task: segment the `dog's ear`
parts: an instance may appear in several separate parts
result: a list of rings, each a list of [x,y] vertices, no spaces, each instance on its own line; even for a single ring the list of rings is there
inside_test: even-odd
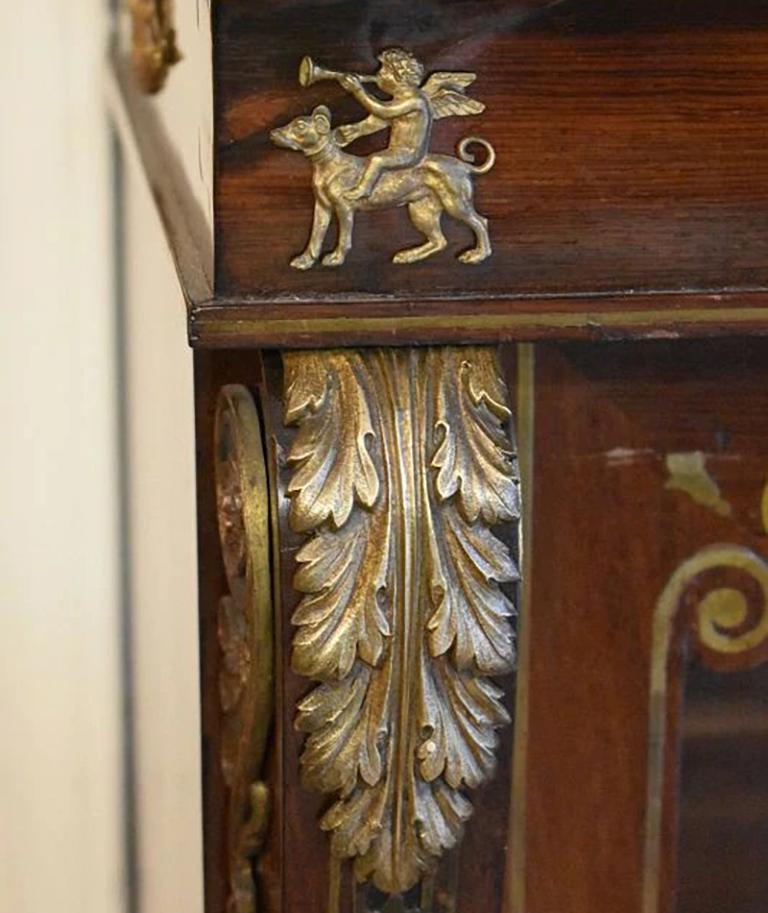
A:
[[[325,134],[329,132],[331,127],[331,113],[328,107],[324,105],[318,105],[313,112],[313,120],[318,130],[321,134]]]

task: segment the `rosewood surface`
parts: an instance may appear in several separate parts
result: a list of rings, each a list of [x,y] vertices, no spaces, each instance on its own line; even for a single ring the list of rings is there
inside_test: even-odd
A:
[[[496,297],[700,291],[762,288],[768,261],[768,157],[763,128],[768,112],[768,7],[753,0],[725,2],[567,2],[544,10],[503,2],[409,2],[262,3],[235,0],[215,8],[217,294],[284,299],[284,313],[290,316],[291,300],[355,299],[372,295],[403,300],[471,294],[481,302]],[[450,153],[460,137],[474,132],[494,142],[500,158],[493,172],[476,180],[478,207],[489,216],[496,252],[489,262],[470,270],[451,256],[470,241],[466,231],[446,220],[450,250],[417,266],[394,268],[391,253],[415,238],[402,210],[361,216],[355,246],[344,268],[297,273],[286,264],[304,244],[311,213],[310,168],[301,155],[272,147],[268,131],[323,101],[342,123],[364,114],[333,81],[302,89],[297,84],[297,63],[306,52],[332,68],[371,72],[380,48],[404,43],[432,69],[470,70],[479,74],[471,93],[488,105],[485,113],[468,119],[449,118],[435,125],[434,149]]]
[[[650,735],[648,705],[653,613],[660,594],[677,567],[701,547],[718,543],[742,544],[765,556],[768,544],[759,509],[768,471],[766,404],[768,346],[759,340],[536,346],[533,505],[532,573],[528,622],[531,645],[527,755],[527,912],[532,913],[615,911],[640,913],[644,865],[647,748]],[[729,511],[714,511],[669,485],[668,454],[699,452]],[[674,911],[675,834],[671,834],[659,873],[666,896],[665,913]],[[713,878],[702,856],[685,855],[688,896]],[[738,741],[720,736],[718,762],[722,770],[734,761]],[[720,720],[721,733],[738,733],[741,710],[737,703]],[[674,822],[677,796],[672,792],[665,796],[666,820]],[[696,704],[700,714],[703,701],[718,711],[716,689]],[[668,756],[675,765],[675,744],[670,744]],[[685,641],[679,639],[674,649],[684,651]],[[676,665],[684,672],[681,652]]]
[[[562,3],[442,2],[274,2],[263,4],[234,0],[212,4],[215,187],[213,228],[208,226],[170,132],[158,119],[156,105],[138,93],[121,47],[115,57],[113,107],[124,135],[137,145],[168,231],[189,306],[191,342],[197,346],[327,346],[346,344],[563,339],[649,338],[682,334],[765,333],[768,326],[768,158],[763,134],[768,108],[768,7],[757,0],[681,0],[672,4],[658,0],[568,0]],[[297,83],[297,63],[304,52],[331,66],[371,72],[381,46],[407,43],[429,68],[472,69],[479,74],[471,93],[488,105],[483,115],[437,123],[434,148],[449,152],[466,133],[478,133],[494,143],[500,156],[494,170],[476,180],[478,208],[489,216],[495,255],[479,267],[465,267],[452,256],[470,242],[463,228],[445,219],[451,248],[425,263],[395,267],[388,258],[414,238],[404,211],[365,214],[358,221],[355,249],[341,270],[292,271],[287,263],[306,241],[312,206],[309,167],[300,155],[272,146],[268,130],[319,102],[329,103],[339,123],[363,113],[333,81],[303,89]],[[208,276],[207,263],[215,246],[215,275]],[[359,144],[362,152],[381,141],[373,136]],[[184,60],[170,77],[181,80]]]

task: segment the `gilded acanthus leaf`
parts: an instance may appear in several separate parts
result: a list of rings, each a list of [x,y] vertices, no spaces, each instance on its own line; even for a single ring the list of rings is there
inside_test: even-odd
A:
[[[519,515],[519,495],[516,477],[510,471],[511,447],[503,423],[509,419],[509,409],[505,402],[504,388],[495,361],[495,353],[491,350],[476,348],[471,350],[474,357],[470,361],[461,349],[454,350],[431,369],[440,372],[440,381],[436,386],[435,427],[441,439],[430,464],[438,470],[436,486],[438,496],[443,502],[456,494],[460,510],[465,520],[473,525],[479,517],[488,525],[515,520]]]
[[[513,605],[501,586],[519,579],[507,547],[489,529],[490,524],[518,519],[518,487],[513,450],[505,427],[510,415],[494,350],[478,348],[442,349],[307,352],[286,354],[285,419],[298,430],[289,454],[292,528],[310,535],[297,556],[296,588],[303,596],[294,616],[293,669],[319,683],[299,704],[296,726],[307,735],[300,763],[305,784],[336,798],[321,820],[335,856],[354,860],[356,875],[389,893],[403,893],[431,871],[444,851],[458,844],[472,807],[464,791],[478,786],[493,775],[499,728],[509,721],[501,690],[488,676],[509,674],[514,667]]]
[[[509,722],[509,717],[501,701],[503,693],[487,679],[460,672],[445,660],[436,660],[435,666],[436,675],[426,677],[428,690],[425,702],[431,711],[422,732],[423,738],[417,750],[421,775],[428,782],[432,782],[438,777],[442,777],[448,785],[457,789],[463,784],[474,788],[490,777],[495,767],[495,750],[498,744],[496,729]]]
[[[384,711],[382,690],[371,687],[371,669],[362,663],[348,679],[319,686],[300,703],[296,727],[309,733],[302,757],[302,771],[306,784],[323,792],[341,791],[345,795],[350,794],[360,780],[371,787],[379,782],[383,771],[383,759],[379,737],[386,734],[386,729],[381,728]]]
[[[430,650],[433,656],[440,656],[451,650],[455,665],[462,670],[476,670],[485,674],[504,674],[512,671],[515,657],[513,634],[508,620],[515,608],[498,584],[517,581],[519,575],[507,549],[486,527],[467,525],[454,505],[447,505],[442,513],[438,534],[428,544],[429,557],[427,571],[429,575],[431,603],[434,610],[427,622]]]
[[[295,588],[306,595],[293,617],[293,623],[299,627],[294,639],[293,669],[300,674],[321,680],[347,677],[358,654],[370,666],[377,665],[385,648],[385,640],[390,634],[389,623],[379,597],[386,584],[388,529],[387,514],[369,514],[354,515],[340,531],[320,530],[302,549],[299,556],[300,565],[294,579]],[[370,572],[363,581],[359,577],[360,567],[370,568]],[[344,637],[338,637],[338,631],[344,631]]]
[[[367,446],[373,434],[369,410],[349,360],[342,356],[335,357],[332,372],[322,372],[322,353],[295,353],[286,355],[288,382],[285,411],[287,421],[299,421],[299,431],[291,451],[291,460],[295,468],[288,492],[294,499],[290,522],[298,533],[313,530],[329,520],[335,530],[346,524],[355,503],[368,508],[375,502],[379,491],[379,480]]]

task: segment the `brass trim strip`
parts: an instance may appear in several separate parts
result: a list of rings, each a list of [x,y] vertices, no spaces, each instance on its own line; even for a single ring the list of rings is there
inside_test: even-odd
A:
[[[329,877],[328,900],[328,913],[339,913],[341,906],[341,882],[342,874],[341,870],[342,864],[342,860],[335,856],[331,855],[329,862]]]
[[[533,526],[533,497],[535,405],[535,347],[531,344],[520,344],[517,348],[518,374],[517,403],[517,434],[521,480],[522,516],[520,527],[520,556],[521,570],[520,623],[518,629],[518,660],[516,680],[516,703],[514,719],[514,748],[510,818],[510,846],[507,862],[507,902],[504,907],[511,913],[524,913],[526,902],[527,753],[528,743],[530,650],[531,646],[531,601]]]
[[[676,332],[669,328],[679,324],[695,324],[710,325],[720,323],[727,326],[748,323],[763,323],[768,333],[768,307],[727,309],[701,309],[636,311],[560,313],[543,314],[534,312],[493,315],[412,316],[356,317],[209,319],[198,309],[193,316],[193,334],[197,342],[201,334],[208,336],[232,336],[253,334],[263,340],[271,335],[287,334],[320,333],[400,331],[441,328],[462,328],[482,330],[499,330],[524,327],[534,330],[538,328],[566,328],[599,330],[603,328],[620,327],[634,328],[658,325],[659,330],[665,334]]]

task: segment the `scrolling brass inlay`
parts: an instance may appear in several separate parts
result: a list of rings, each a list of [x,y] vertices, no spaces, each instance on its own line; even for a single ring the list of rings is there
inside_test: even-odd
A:
[[[219,639],[223,657],[219,686],[223,713],[222,770],[230,794],[227,812],[231,894],[226,913],[256,913],[256,895],[252,869],[253,860],[262,846],[268,819],[268,789],[260,779],[273,712],[273,623],[269,553],[269,508],[267,482],[259,420],[253,400],[245,387],[233,385],[221,389],[217,406],[215,438],[218,521],[225,569],[230,592],[221,599],[218,618]]]
[[[315,207],[313,226],[307,248],[290,262],[294,268],[304,270],[317,264],[332,218],[335,214],[339,229],[336,248],[322,258],[322,266],[335,267],[342,265],[352,245],[354,219],[357,212],[407,206],[413,226],[427,238],[422,244],[396,253],[392,261],[401,264],[415,263],[443,250],[448,246],[440,225],[444,211],[468,226],[474,232],[476,245],[458,256],[463,263],[478,264],[492,254],[486,219],[476,212],[473,201],[473,175],[487,173],[495,163],[495,152],[490,142],[471,135],[458,143],[457,157],[429,153],[433,121],[447,116],[480,114],[486,106],[464,93],[476,79],[474,72],[435,72],[425,81],[424,66],[408,51],[394,47],[379,54],[380,69],[373,77],[326,70],[306,56],[301,63],[298,81],[305,87],[321,80],[336,80],[365,110],[368,116],[359,122],[332,128],[331,112],[324,104],[270,133],[275,145],[303,153],[312,164]],[[389,148],[364,157],[347,154],[342,149],[356,139],[388,128]],[[363,82],[373,82],[392,99],[384,102],[363,88]],[[470,145],[481,145],[487,159],[480,165],[475,165]]]
[[[498,728],[509,722],[502,692],[490,677],[512,672],[515,658],[511,603],[500,586],[519,577],[507,547],[489,531],[492,526],[519,520],[519,496],[515,454],[506,430],[511,415],[494,348],[451,348],[294,352],[285,354],[285,422],[299,429],[287,457],[293,473],[288,489],[292,529],[310,537],[298,553],[295,587],[303,596],[294,616],[293,670],[320,683],[300,702],[296,726],[307,735],[300,764],[305,785],[336,797],[320,823],[330,833],[333,858],[353,859],[357,878],[391,894],[405,892],[434,870],[442,853],[457,844],[472,810],[464,790],[477,787],[494,773]]]
[[[768,563],[748,549],[734,545],[715,545],[702,550],[682,564],[671,577],[658,602],[654,620],[649,716],[650,724],[646,820],[643,913],[660,913],[662,891],[660,865],[665,856],[665,795],[671,766],[669,752],[674,750],[678,699],[671,692],[680,679],[674,647],[679,637],[689,630],[694,635],[694,644],[703,662],[716,669],[747,668],[768,660]]]
[[[176,43],[176,34],[172,24],[172,0],[129,0],[129,7],[132,19],[132,59],[137,79],[143,91],[152,94],[158,92],[163,87],[170,67],[181,59]]]

